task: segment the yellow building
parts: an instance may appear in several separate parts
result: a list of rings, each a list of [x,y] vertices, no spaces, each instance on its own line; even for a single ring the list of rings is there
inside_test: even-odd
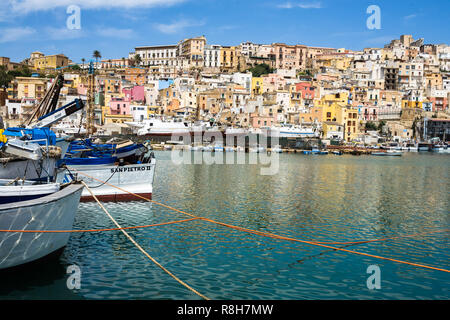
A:
[[[358,108],[348,107],[343,109],[344,138],[345,141],[349,142],[354,140],[358,137],[359,133],[359,131]]]
[[[66,56],[62,54],[57,54],[59,55],[53,55],[37,57],[33,59],[33,63],[34,69],[38,70],[53,69],[68,66],[69,64],[69,60]]]
[[[153,115],[156,115],[161,113],[161,110],[159,106],[147,106],[147,118],[149,118]]]
[[[220,60],[221,68],[220,66],[222,72],[236,72],[243,71],[246,67],[246,62],[245,57],[241,55],[239,47],[235,46],[225,46],[220,48]]]
[[[104,125],[110,124],[114,123],[115,124],[119,123],[122,124],[126,122],[132,122],[133,120],[133,116],[131,115],[123,115],[117,114],[119,115],[104,114]]]
[[[336,139],[340,140],[344,139],[344,127],[343,125],[336,122],[330,122],[326,121],[328,122],[323,122],[322,127],[323,138],[326,139]]]
[[[7,89],[8,99],[17,99],[30,98],[39,99],[43,98],[47,89],[47,85],[51,79],[44,78],[30,77],[17,77],[11,81]]]
[[[252,92],[252,96],[254,96],[262,94],[264,92],[263,87],[263,78],[261,77],[253,77],[252,80],[252,88],[251,86]]]
[[[402,109],[411,108],[417,108],[422,109],[423,105],[423,102],[421,101],[403,100],[402,101]]]
[[[344,127],[344,140],[349,142],[357,138],[359,134],[359,130],[358,109],[348,104],[348,100],[349,96],[347,92],[341,92],[339,93],[326,95],[316,102],[316,107],[322,107],[322,122],[335,123]]]
[[[322,122],[329,121],[327,122],[335,121],[342,124],[343,118],[343,109],[347,107],[348,103],[348,92],[341,92],[334,94],[328,94],[324,96],[319,100],[316,99],[315,106],[322,107]]]
[[[109,106],[110,101],[114,98],[120,98],[125,96],[122,92],[122,90],[121,79],[109,77],[101,77],[97,79],[97,90],[98,92],[102,92],[104,95],[104,106]]]

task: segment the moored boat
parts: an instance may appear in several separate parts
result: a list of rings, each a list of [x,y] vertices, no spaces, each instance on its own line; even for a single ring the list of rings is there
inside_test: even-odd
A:
[[[58,191],[36,199],[5,204],[0,204],[0,230],[12,231],[17,230],[27,231],[38,230],[72,230],[73,224],[83,187],[81,184],[69,184]],[[40,259],[66,246],[71,233],[54,233],[48,232],[44,233],[28,232],[0,232],[0,269],[8,268],[20,265]]]
[[[151,199],[152,195],[154,176],[156,161],[152,153],[140,159],[142,160],[132,164],[128,164],[122,162],[116,165],[99,166],[87,165],[67,165],[69,172],[65,174],[63,182],[70,182],[76,178],[84,181],[99,200],[104,201],[136,201],[143,200],[137,196],[145,197]],[[81,201],[90,201],[94,200],[88,190],[83,190]]]
[[[0,204],[12,203],[16,202],[36,199],[56,192],[60,189],[60,183],[39,183],[35,181],[32,181],[17,179],[12,180],[8,179],[0,179]]]
[[[398,152],[389,150],[386,152],[375,152],[371,153],[371,155],[376,156],[402,156],[402,152]]]

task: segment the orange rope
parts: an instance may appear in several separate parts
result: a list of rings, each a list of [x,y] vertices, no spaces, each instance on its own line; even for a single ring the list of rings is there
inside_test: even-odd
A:
[[[134,226],[121,228],[96,229],[80,230],[0,230],[0,232],[8,232],[15,233],[13,232],[24,233],[76,233],[99,232],[123,230],[124,230],[144,228],[152,227],[161,226],[179,223],[191,221],[201,219],[199,218],[191,218],[189,219],[181,220],[168,222],[149,225],[138,226]]]
[[[365,253],[350,250],[341,248],[338,248],[323,244],[311,241],[301,240],[293,238],[282,236],[277,235],[270,233],[253,230],[232,225],[206,218],[196,216],[169,206],[144,197],[126,190],[117,186],[107,183],[75,169],[70,170],[75,171],[87,177],[100,182],[127,193],[135,196],[142,199],[172,210],[183,214],[219,225],[249,233],[255,234],[271,238],[291,241],[308,244],[315,246],[318,246],[340,251],[371,257],[379,259],[386,260],[409,265],[414,266],[450,273],[450,270],[415,263],[393,259]],[[379,238],[375,240],[381,241]]]
[[[102,209],[105,213],[120,230],[144,255],[165,272],[182,285],[205,300],[210,300],[210,299],[196,290],[180,279],[163,266],[151,256],[132,238],[118,223],[109,213],[106,209],[98,199],[93,193],[91,189],[88,187],[84,181],[81,182],[91,194],[92,196]]]
[[[314,243],[325,244],[334,244],[345,245],[349,244],[350,245],[363,244],[367,243],[376,242],[387,241],[397,239],[410,237],[414,237],[424,235],[436,233],[450,232],[450,229],[444,229],[442,230],[438,230],[420,233],[408,235],[404,235],[395,237],[391,237],[378,239],[366,240],[357,241],[341,242],[327,242],[313,241]]]

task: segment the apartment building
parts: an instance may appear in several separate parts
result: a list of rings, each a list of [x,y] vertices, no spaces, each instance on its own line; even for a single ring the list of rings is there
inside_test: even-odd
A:
[[[136,47],[134,52],[130,53],[129,58],[133,58],[137,53],[141,58],[141,66],[170,66],[174,67],[177,66],[177,59],[178,45],[163,45],[161,46],[152,46]]]
[[[193,68],[201,68],[204,66],[205,54],[206,38],[203,36],[199,37],[187,39],[182,40],[178,45],[178,54],[179,62],[178,66],[181,66],[185,70]]]
[[[8,99],[22,99],[26,98],[39,99],[43,98],[49,84],[51,80],[46,78],[28,77],[17,77],[11,81],[7,89]]]
[[[204,57],[204,67],[207,68],[220,68],[221,64],[221,55],[220,57],[221,50],[221,46],[219,45],[207,45],[205,46]]]
[[[300,70],[304,70],[306,67],[307,50],[307,46],[301,45],[288,45],[280,43],[276,43],[272,45],[276,60],[275,65],[277,69]]]

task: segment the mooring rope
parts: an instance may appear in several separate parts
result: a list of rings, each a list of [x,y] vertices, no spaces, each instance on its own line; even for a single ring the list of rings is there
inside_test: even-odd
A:
[[[202,294],[177,277],[167,269],[163,266],[151,256],[128,234],[109,213],[99,200],[97,198],[92,191],[86,184],[83,180],[81,183],[83,184],[95,200],[106,214],[112,221],[129,240],[150,260],[164,271],[174,279],[188,289],[202,298],[206,300],[210,300],[209,298]]]
[[[199,220],[201,218],[192,218],[188,219],[180,220],[155,224],[138,226],[134,226],[118,228],[91,229],[83,230],[0,230],[0,232],[19,233],[91,233],[98,232],[115,231],[122,230],[139,229],[152,227],[168,225],[186,222],[195,220]]]
[[[264,232],[258,231],[220,222],[207,218],[203,217],[199,217],[181,210],[172,207],[158,202],[144,197],[108,183],[105,184],[108,185],[124,192],[130,194],[147,201],[180,213],[187,215],[191,217],[210,222],[214,224],[221,225],[233,229],[249,233],[260,235],[265,237],[296,242],[332,249],[337,251],[341,251],[374,258],[379,259],[386,260],[399,263],[418,267],[450,273],[450,270],[445,269],[431,266],[389,258],[356,251],[331,246],[321,243],[310,241],[297,239],[278,235],[271,233]],[[74,169],[73,170],[87,177],[97,181],[104,182],[87,174]]]

